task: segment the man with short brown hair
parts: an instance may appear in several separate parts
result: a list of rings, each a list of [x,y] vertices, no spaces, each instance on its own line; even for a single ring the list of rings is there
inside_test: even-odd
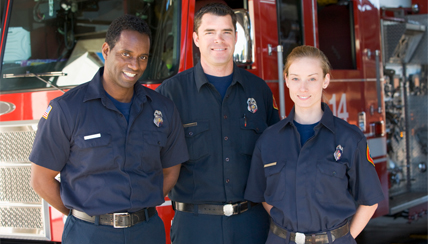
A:
[[[233,60],[233,55],[237,38],[236,29],[236,18],[232,9],[222,4],[209,4],[200,9],[195,16],[195,29],[193,35],[194,44],[199,48],[201,56],[200,62],[195,67],[185,71],[163,82],[157,91],[173,100],[179,110],[185,131],[186,140],[190,156],[190,160],[182,164],[179,179],[169,196],[173,200],[176,211],[171,230],[171,239],[173,244],[240,244],[258,244],[265,243],[269,228],[269,216],[260,204],[245,201],[244,195],[252,154],[256,140],[267,127],[279,121],[278,111],[274,105],[271,91],[262,79],[236,66]]]

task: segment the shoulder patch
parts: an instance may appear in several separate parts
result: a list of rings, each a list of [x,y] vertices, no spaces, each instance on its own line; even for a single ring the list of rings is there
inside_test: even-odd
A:
[[[369,148],[367,144],[366,156],[367,156],[368,163],[369,161],[374,167],[375,165],[373,159],[371,158]]]
[[[46,119],[48,119],[49,114],[51,111],[52,110],[52,106],[50,104],[44,113],[42,117]]]
[[[273,100],[273,108],[277,110],[278,110],[278,107],[274,96],[272,94]]]

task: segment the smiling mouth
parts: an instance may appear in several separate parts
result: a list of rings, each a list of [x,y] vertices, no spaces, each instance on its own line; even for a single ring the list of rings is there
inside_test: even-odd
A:
[[[311,97],[312,96],[305,96],[307,97],[301,96],[298,95],[299,98],[303,99],[307,99]]]
[[[223,49],[218,48],[214,48],[211,50],[216,51],[223,51],[227,49],[225,48],[221,48]]]
[[[125,75],[131,78],[135,77],[137,75],[135,73],[123,72]]]

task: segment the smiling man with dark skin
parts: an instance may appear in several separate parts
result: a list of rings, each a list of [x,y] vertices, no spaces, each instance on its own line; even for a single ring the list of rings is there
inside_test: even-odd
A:
[[[137,17],[130,15],[125,15],[113,21],[107,32],[106,41],[102,47],[102,53],[105,60],[105,66],[101,68],[91,81],[72,89],[62,96],[53,100],[39,122],[38,130],[30,158],[32,163],[31,184],[35,191],[51,205],[67,216],[62,239],[64,244],[123,243],[140,243],[144,236],[144,243],[154,244],[165,243],[165,235],[164,226],[156,211],[156,206],[164,202],[164,197],[176,183],[180,168],[180,164],[188,159],[181,121],[176,108],[170,100],[151,90],[142,86],[138,81],[146,69],[149,55],[151,33],[146,23]],[[57,173],[61,173],[61,183],[55,180]]]

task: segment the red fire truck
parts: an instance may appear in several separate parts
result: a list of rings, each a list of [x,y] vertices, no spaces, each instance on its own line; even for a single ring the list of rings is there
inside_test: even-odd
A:
[[[196,10],[210,2],[224,2],[236,11],[238,18],[238,40],[234,55],[235,63],[267,81],[279,104],[281,116],[285,116],[293,107],[282,77],[283,62],[293,47],[300,45],[313,45],[324,51],[333,66],[332,81],[324,97],[336,116],[358,126],[366,136],[386,198],[380,204],[375,216],[390,215],[403,215],[412,220],[426,213],[427,191],[427,93],[428,53],[427,48],[428,4],[423,0],[214,0],[1,0],[2,15],[0,49],[0,240],[13,239],[60,242],[65,217],[40,198],[29,186],[30,170],[29,156],[39,120],[51,99],[60,96],[69,89],[90,79],[104,62],[100,52],[107,28],[113,19],[125,13],[133,14],[147,21],[153,34],[149,65],[141,80],[148,87],[155,88],[165,79],[192,67],[199,60],[198,51],[192,41],[193,19]],[[157,208],[166,226],[167,236],[173,213],[170,200]]]

